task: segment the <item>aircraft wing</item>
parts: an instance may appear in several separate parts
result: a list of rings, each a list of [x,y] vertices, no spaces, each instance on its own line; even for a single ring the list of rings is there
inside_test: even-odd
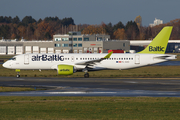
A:
[[[104,57],[99,59],[98,59],[86,61],[80,62],[75,64],[78,65],[82,65],[91,66],[95,65],[95,64],[100,62],[105,59],[109,58],[113,52],[113,51],[109,53]]]

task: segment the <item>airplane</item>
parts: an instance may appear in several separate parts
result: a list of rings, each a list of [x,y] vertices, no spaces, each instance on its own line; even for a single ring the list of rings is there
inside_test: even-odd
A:
[[[16,77],[20,77],[20,69],[39,70],[49,69],[53,69],[57,70],[57,74],[62,75],[72,75],[73,73],[81,71],[81,72],[85,72],[84,77],[88,79],[89,75],[88,71],[105,70],[110,69],[114,69],[121,70],[135,68],[154,64],[167,61],[170,60],[176,59],[176,55],[165,54],[166,49],[171,32],[173,27],[171,26],[167,26],[162,29],[149,45],[142,51],[141,52],[132,54],[133,53],[113,53],[112,55],[112,52],[108,53],[90,54],[48,54],[42,53],[44,54],[23,54],[15,56],[3,64],[3,67],[11,69],[16,69],[17,75]]]

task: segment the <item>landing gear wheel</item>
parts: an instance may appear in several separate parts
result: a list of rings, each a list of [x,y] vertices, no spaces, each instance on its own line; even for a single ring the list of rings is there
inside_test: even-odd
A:
[[[18,78],[20,78],[20,75],[18,74],[15,76]]]
[[[85,73],[84,76],[85,78],[89,78],[89,73]]]
[[[20,77],[19,72],[16,77],[19,78]]]

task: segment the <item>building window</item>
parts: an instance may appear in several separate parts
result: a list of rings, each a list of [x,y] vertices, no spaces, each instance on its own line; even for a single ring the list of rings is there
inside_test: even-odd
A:
[[[69,41],[69,38],[62,38],[62,41]]]
[[[69,44],[69,47],[72,47],[72,44]]]
[[[79,42],[78,47],[82,47],[82,43],[80,43]]]
[[[53,46],[57,47],[61,47],[61,44],[56,44]]]
[[[125,43],[123,43],[123,47],[125,47]]]
[[[73,38],[73,41],[77,41],[77,38]]]
[[[74,46],[72,47],[77,47],[77,43],[76,43],[72,45]]]
[[[69,47],[69,44],[62,44],[62,47]]]
[[[61,38],[55,38],[55,41],[61,41]]]
[[[72,38],[69,38],[69,41],[72,41]]]
[[[89,41],[89,38],[84,38],[84,41]]]
[[[97,40],[103,40],[103,38],[101,37],[97,37]]]
[[[78,38],[78,41],[82,41],[82,38]]]

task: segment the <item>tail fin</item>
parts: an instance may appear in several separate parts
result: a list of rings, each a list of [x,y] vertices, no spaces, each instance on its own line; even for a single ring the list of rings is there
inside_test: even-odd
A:
[[[171,26],[167,26],[163,28],[159,33],[153,40],[143,51],[139,52],[140,53],[156,54],[163,54],[165,53],[169,38],[170,38],[171,32],[173,27]]]

